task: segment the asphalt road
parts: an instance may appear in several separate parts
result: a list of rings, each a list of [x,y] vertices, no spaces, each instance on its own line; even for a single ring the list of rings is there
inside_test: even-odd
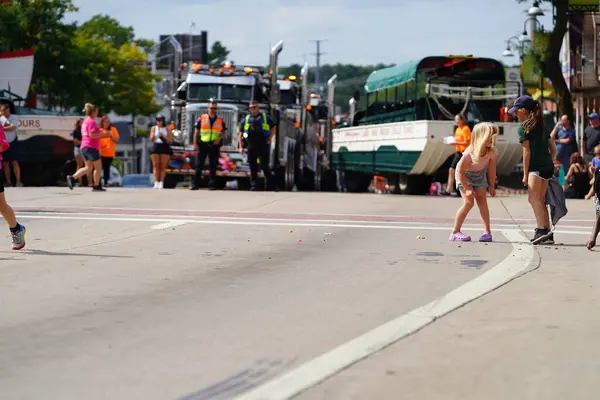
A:
[[[540,266],[598,265],[596,254],[583,249],[593,215],[591,202],[571,202],[569,214],[557,229],[558,245],[535,250],[525,242],[533,227],[525,197],[491,199],[495,244],[457,244],[446,241],[459,199],[314,193],[199,192],[112,189],[105,193],[57,188],[8,188],[6,195],[29,231],[26,251],[11,252],[8,240],[0,254],[0,392],[5,399],[176,399],[289,398],[323,399],[478,398],[478,386],[487,398],[541,398],[535,388],[545,380],[519,381],[514,361],[527,366],[527,352],[490,351],[489,337],[514,327],[510,319],[495,327],[495,316],[517,312],[536,319],[518,299],[531,297],[532,288],[549,286],[558,273],[540,283]],[[498,389],[490,395],[479,382],[458,373],[476,365],[479,376],[491,364],[498,377],[479,380]],[[583,362],[592,354],[581,353],[581,362],[593,368],[571,378],[575,388],[590,374],[597,375],[598,365]],[[447,339],[458,331],[463,335],[478,333],[465,349]],[[565,373],[562,363],[545,360],[546,379]],[[476,209],[465,230],[475,236],[481,232]],[[597,306],[598,295],[589,289],[581,301],[586,307]],[[561,310],[547,304],[555,300],[549,287],[536,298],[547,296],[545,312]],[[471,300],[526,272],[527,274],[475,301]],[[581,394],[600,385],[590,378]],[[566,308],[564,325],[577,316]],[[591,276],[578,276],[577,284],[588,284]],[[512,290],[509,305],[501,293]],[[486,317],[485,330],[475,322]],[[448,327],[453,318],[463,322]]]

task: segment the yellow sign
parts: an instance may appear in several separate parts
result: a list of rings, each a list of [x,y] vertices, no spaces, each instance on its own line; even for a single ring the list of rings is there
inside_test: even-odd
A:
[[[600,2],[597,0],[569,0],[568,5],[569,3],[569,11],[590,12],[598,12],[600,8],[599,5]]]

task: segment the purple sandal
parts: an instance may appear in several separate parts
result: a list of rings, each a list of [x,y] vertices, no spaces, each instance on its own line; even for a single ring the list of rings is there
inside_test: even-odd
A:
[[[479,242],[492,242],[492,237],[491,233],[487,232],[486,232],[479,238]]]
[[[467,242],[471,241],[471,237],[463,234],[462,232],[458,232],[455,234],[451,235],[449,239],[450,241]]]

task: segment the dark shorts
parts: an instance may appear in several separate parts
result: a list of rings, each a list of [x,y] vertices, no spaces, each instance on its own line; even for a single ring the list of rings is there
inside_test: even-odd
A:
[[[171,155],[173,152],[170,145],[167,143],[154,143],[152,147],[151,152],[152,154],[165,155]]]
[[[4,182],[4,177],[2,172],[2,168],[0,166],[0,193],[3,193],[5,191]]]
[[[462,152],[456,152],[453,158],[450,168],[452,169],[456,169],[459,162],[462,157]]]
[[[100,160],[100,156],[99,151],[100,150],[88,147],[84,147],[86,148],[81,148],[81,153],[85,161],[91,161],[91,162]]]
[[[554,170],[538,170],[540,171],[532,170],[534,171],[529,171],[529,175],[534,175],[539,177],[545,180],[547,180],[551,179],[554,175]]]
[[[5,151],[2,153],[3,161],[4,162],[12,162],[19,161],[20,155],[19,149],[19,145],[18,141],[13,141],[15,142],[10,143],[10,147]]]

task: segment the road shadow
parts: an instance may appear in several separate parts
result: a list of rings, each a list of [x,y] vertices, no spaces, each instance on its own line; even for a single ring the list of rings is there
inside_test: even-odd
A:
[[[107,258],[130,259],[135,257],[129,256],[106,254],[94,254],[84,253],[62,252],[56,252],[43,250],[31,249],[21,250],[17,253],[22,254],[30,255],[51,256],[77,256],[88,257]],[[0,260],[15,260],[15,258],[0,258]],[[0,252],[0,253],[9,254],[9,252],[5,251]],[[15,251],[11,251],[10,254],[15,254]]]
[[[260,360],[250,367],[232,375],[219,382],[204,388],[196,392],[183,396],[178,400],[221,400],[230,399],[260,385],[273,378],[293,364],[296,359],[286,360]]]

